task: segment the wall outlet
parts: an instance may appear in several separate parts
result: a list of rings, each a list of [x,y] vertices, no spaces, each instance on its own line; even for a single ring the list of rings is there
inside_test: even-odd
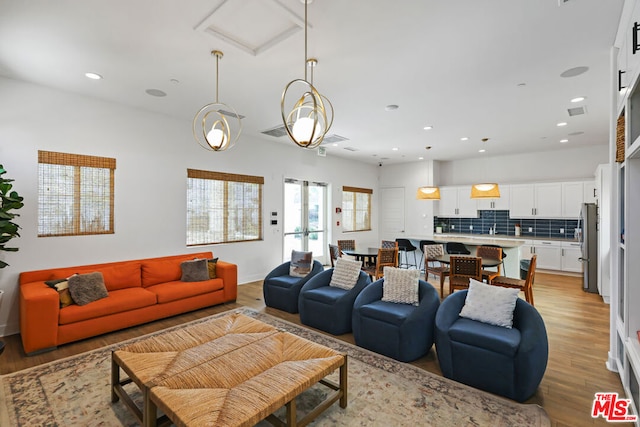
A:
[[[473,230],[473,225],[469,225],[469,230]]]
[[[531,232],[529,233],[533,232],[533,228],[531,227],[530,227],[528,228],[528,232]]]
[[[560,228],[560,234],[564,234],[564,230],[565,232],[564,228]]]

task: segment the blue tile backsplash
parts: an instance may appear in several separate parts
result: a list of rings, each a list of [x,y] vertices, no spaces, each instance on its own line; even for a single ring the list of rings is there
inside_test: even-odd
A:
[[[489,234],[489,230],[495,227],[495,234],[500,235],[515,236],[515,225],[520,223],[521,229],[521,237],[554,238],[574,240],[574,229],[578,227],[578,220],[546,219],[519,219],[509,218],[509,210],[480,210],[478,218],[441,218],[436,216],[434,219],[434,226],[443,226],[443,232],[449,233],[480,234]]]

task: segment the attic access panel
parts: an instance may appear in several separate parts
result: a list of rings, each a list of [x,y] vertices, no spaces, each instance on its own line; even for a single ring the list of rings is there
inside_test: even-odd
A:
[[[283,41],[294,34],[304,29],[304,18],[297,15],[277,0],[222,0],[194,29],[233,45],[250,54],[256,56]]]

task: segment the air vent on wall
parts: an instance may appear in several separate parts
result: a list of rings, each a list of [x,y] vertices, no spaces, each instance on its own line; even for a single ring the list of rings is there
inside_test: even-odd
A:
[[[336,134],[329,134],[331,135],[326,135],[323,140],[322,144],[335,143],[336,143],[348,140],[349,139]]]
[[[355,148],[351,147],[344,147],[345,150],[353,152],[359,151]]]
[[[569,116],[573,116],[582,115],[586,113],[586,108],[583,106],[579,107],[571,108],[567,109]]]

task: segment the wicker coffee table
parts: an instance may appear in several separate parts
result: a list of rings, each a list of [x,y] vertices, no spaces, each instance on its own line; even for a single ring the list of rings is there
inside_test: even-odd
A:
[[[283,331],[239,313],[229,315],[143,340],[112,352],[112,402],[122,400],[143,426],[153,426],[171,421],[178,426],[214,425],[219,426],[252,426],[265,418],[275,425],[299,426],[306,425],[339,399],[341,408],[347,407],[347,355]],[[321,383],[332,390],[322,402],[301,419],[297,419],[295,397],[316,383]],[[142,411],[135,403],[123,387],[134,382],[143,393]],[[286,421],[279,420],[272,412],[286,405]],[[339,383],[330,382],[325,377],[340,368]],[[120,379],[121,370],[127,374],[129,378]],[[158,408],[164,413],[163,417],[157,418]]]

